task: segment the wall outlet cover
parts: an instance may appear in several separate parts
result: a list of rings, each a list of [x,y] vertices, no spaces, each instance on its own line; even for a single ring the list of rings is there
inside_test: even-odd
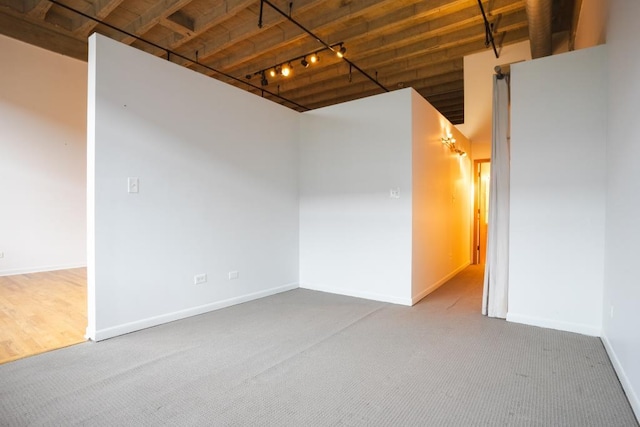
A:
[[[207,275],[205,274],[199,274],[194,276],[194,284],[199,285],[197,284],[201,284],[207,282]]]
[[[239,272],[237,271],[230,271],[228,274],[229,280],[239,279]]]

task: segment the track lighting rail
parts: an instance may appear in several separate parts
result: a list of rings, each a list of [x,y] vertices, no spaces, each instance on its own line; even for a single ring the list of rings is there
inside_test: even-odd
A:
[[[276,75],[281,74],[282,68],[287,64],[291,69],[292,67],[291,63],[300,60],[300,64],[305,68],[320,61],[319,53],[329,50],[328,48],[324,47],[321,49],[288,59],[270,67],[265,68],[245,76],[246,79],[250,79],[254,76],[260,76],[269,72],[271,73],[271,77],[275,77]],[[343,46],[344,42],[339,42],[331,45],[333,51],[339,52],[342,50],[346,51]],[[334,50],[339,46],[341,50]]]
[[[324,41],[318,36],[291,17],[291,13],[288,14],[280,9],[269,0],[261,0],[260,5],[260,12],[259,16],[258,27],[262,29],[263,19],[263,5],[266,4],[310,36],[327,49],[337,54],[352,68],[359,72],[386,92],[390,91],[377,80],[377,75],[375,79],[359,67],[354,63],[344,56],[344,52],[335,50],[335,44],[331,45]],[[342,56],[338,53],[342,52]]]
[[[47,0],[52,3],[76,14],[127,36],[133,38],[156,48],[165,52],[169,61],[173,55],[174,56],[195,64],[201,67],[239,83],[249,86],[261,92],[262,96],[266,93],[306,111],[311,109],[275,93],[231,75],[199,62],[196,54],[196,59],[193,59],[179,53],[175,52],[120,28],[80,11],[57,0]]]

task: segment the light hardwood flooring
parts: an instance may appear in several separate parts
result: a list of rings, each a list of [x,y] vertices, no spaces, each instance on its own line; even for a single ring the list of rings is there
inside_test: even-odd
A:
[[[17,359],[83,342],[87,323],[87,287],[86,268],[74,269],[0,277],[0,364]]]

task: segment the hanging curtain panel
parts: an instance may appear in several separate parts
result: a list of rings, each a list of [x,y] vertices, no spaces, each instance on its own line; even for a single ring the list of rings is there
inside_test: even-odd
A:
[[[494,75],[493,88],[493,123],[492,150],[490,178],[489,216],[482,313],[491,317],[506,318],[508,306],[509,224],[510,169],[509,124],[509,74],[500,78]]]

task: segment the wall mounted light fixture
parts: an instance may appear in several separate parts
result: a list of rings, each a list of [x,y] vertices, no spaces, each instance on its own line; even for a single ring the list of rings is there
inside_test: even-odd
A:
[[[459,155],[460,157],[464,157],[468,154],[467,153],[456,146],[456,139],[454,138],[453,137],[451,133],[447,133],[446,137],[442,137],[441,139],[443,144],[447,146],[450,150],[450,151],[455,153]]]

